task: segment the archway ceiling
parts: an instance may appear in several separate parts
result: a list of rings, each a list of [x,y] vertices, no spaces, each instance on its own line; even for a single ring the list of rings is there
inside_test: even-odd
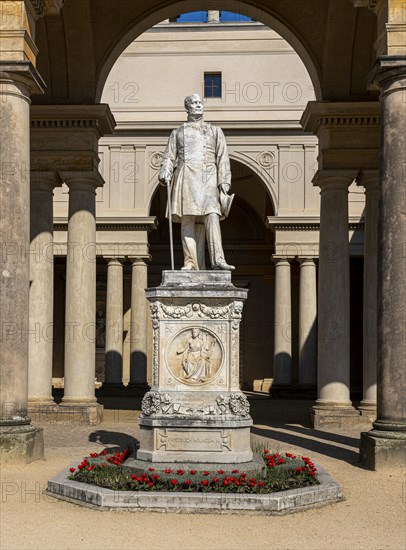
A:
[[[150,0],[143,2],[131,0],[67,0],[60,14],[39,20],[36,35],[36,42],[40,52],[38,56],[38,68],[48,87],[44,96],[37,96],[32,99],[37,103],[94,103],[99,101],[104,83],[114,62],[131,41],[157,23],[169,17],[184,12],[219,7],[248,15],[272,28],[288,41],[301,57],[313,81],[318,99],[334,101],[365,100],[371,99],[371,93],[366,90],[365,80],[374,60],[373,44],[375,37],[376,19],[374,14],[366,8],[356,8],[347,0],[262,0],[243,2],[224,0],[220,2],[199,0],[174,1]]]

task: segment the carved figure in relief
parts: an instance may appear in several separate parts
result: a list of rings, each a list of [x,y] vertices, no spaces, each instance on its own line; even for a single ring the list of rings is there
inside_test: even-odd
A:
[[[159,181],[168,185],[173,176],[171,208],[173,222],[180,222],[184,257],[184,265],[182,269],[193,270],[205,269],[204,251],[206,234],[212,269],[228,270],[235,269],[225,261],[221,237],[220,220],[228,216],[233,196],[228,195],[231,184],[230,163],[224,134],[220,128],[203,121],[203,100],[197,93],[186,97],[184,103],[188,116],[187,122],[171,133],[163,158],[158,177]]]
[[[206,335],[202,334],[199,328],[193,328],[191,337],[175,352],[179,355],[183,355],[182,364],[185,380],[191,380],[203,382],[209,378],[211,373],[211,363],[210,359],[213,352],[213,347],[216,342],[214,338],[210,338]]]

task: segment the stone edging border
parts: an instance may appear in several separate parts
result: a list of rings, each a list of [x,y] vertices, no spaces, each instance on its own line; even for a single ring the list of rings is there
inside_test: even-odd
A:
[[[302,511],[312,508],[334,503],[344,499],[341,486],[319,465],[315,463],[319,485],[267,494],[210,493],[144,492],[117,491],[67,479],[70,474],[69,467],[65,469],[48,481],[46,494],[64,500],[84,506],[89,506],[101,510],[132,511],[149,511],[179,513],[249,513],[279,515]]]

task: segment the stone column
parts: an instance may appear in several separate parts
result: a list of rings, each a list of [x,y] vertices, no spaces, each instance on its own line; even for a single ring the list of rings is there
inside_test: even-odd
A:
[[[0,64],[0,133],[1,137],[0,158],[0,233],[2,243],[0,257],[0,326],[1,330],[0,345],[0,462],[28,462],[43,457],[43,444],[42,431],[31,425],[27,412],[28,388],[28,341],[29,321],[28,316],[30,271],[29,273],[30,225],[29,189],[30,145],[30,132],[29,97],[33,90],[38,94],[42,91],[43,83],[32,64],[27,61],[8,62],[3,60]]]
[[[30,329],[29,344],[28,389],[29,406],[31,413],[37,412],[45,406],[47,408],[56,406],[52,396],[53,340],[54,261],[53,250],[53,191],[55,186],[59,185],[59,178],[55,172],[31,172],[30,232],[30,280],[29,303],[29,325]]]
[[[147,388],[147,332],[148,310],[148,304],[145,293],[148,284],[147,277],[147,265],[144,258],[131,258],[132,262],[131,310],[131,321],[130,348],[131,352],[130,359],[130,386],[138,388],[142,394]]]
[[[317,173],[314,179],[315,184],[321,187],[319,266],[318,289],[318,398],[311,411],[314,427],[322,429],[336,429],[354,421],[354,417],[359,416],[359,412],[353,408],[350,399],[350,299],[349,276],[349,238],[348,215],[348,188],[357,175],[352,171],[332,171],[324,170]]]
[[[291,278],[290,259],[283,257],[274,257],[275,267],[275,295],[274,336],[274,357],[273,376],[274,378],[272,388],[289,385],[291,384],[292,367],[291,362],[292,349],[291,342]]]
[[[366,415],[372,420],[376,419],[377,368],[377,268],[378,226],[379,178],[378,171],[363,171],[357,183],[365,187],[365,202],[364,217],[365,221],[364,238],[364,284],[363,307],[363,397],[359,409],[362,415]]]
[[[299,302],[299,385],[313,387],[317,385],[317,298],[316,269],[315,260],[312,258],[300,258],[300,279]]]
[[[361,460],[371,468],[376,469],[405,464],[406,450],[406,430],[405,407],[406,384],[405,367],[405,323],[406,297],[405,256],[406,228],[405,219],[406,113],[406,55],[383,56],[378,59],[371,74],[371,81],[381,89],[381,146],[379,220],[378,239],[378,272],[377,277],[378,299],[377,356],[377,418],[371,431],[362,435],[361,446]]]
[[[72,173],[60,174],[69,188],[69,208],[66,281],[65,344],[64,396],[61,406],[70,407],[73,414],[79,414],[81,419],[93,424],[98,423],[101,419],[101,407],[97,404],[95,394],[95,331],[96,309],[96,243],[95,200],[96,188],[104,182],[97,172]]]
[[[107,258],[108,263],[107,278],[106,330],[106,342],[105,351],[106,355],[105,362],[105,380],[103,386],[104,389],[111,389],[115,387],[122,387],[123,361],[123,263],[123,258],[119,257]]]

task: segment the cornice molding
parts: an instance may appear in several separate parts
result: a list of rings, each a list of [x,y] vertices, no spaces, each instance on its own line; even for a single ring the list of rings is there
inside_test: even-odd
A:
[[[116,123],[113,115],[108,104],[95,104],[91,105],[32,105],[30,110],[31,128],[97,128],[101,136],[107,134],[111,134],[114,130]]]
[[[303,114],[300,123],[305,131],[317,134],[322,128],[343,127],[356,126],[354,127],[376,126],[380,126],[380,105],[379,101],[362,102],[325,102],[309,101]]]

